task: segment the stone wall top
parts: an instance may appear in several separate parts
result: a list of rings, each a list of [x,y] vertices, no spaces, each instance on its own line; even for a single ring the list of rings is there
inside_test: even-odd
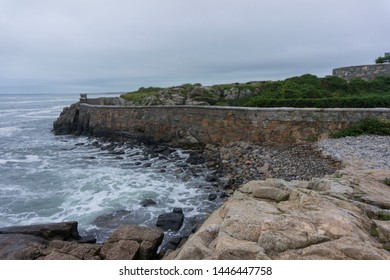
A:
[[[381,112],[390,113],[390,108],[307,108],[285,107],[245,107],[223,106],[203,106],[181,105],[167,105],[145,106],[132,106],[110,105],[102,105],[86,104],[82,104],[82,106],[111,109],[115,108],[134,109],[153,109],[157,108],[164,109],[185,109],[183,108],[192,109],[206,110],[225,111],[257,111],[259,112],[266,111],[270,112],[275,111],[284,111],[289,112],[293,111],[312,112]]]
[[[333,69],[332,75],[335,76],[343,78],[347,80],[350,80],[354,78],[362,78],[368,80],[372,80],[377,77],[382,76],[390,76],[390,63],[385,63],[381,64],[377,64],[363,65],[344,67]]]

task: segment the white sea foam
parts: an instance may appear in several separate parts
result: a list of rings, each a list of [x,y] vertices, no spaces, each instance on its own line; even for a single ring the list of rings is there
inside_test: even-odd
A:
[[[6,127],[0,127],[0,137],[10,137],[15,133],[20,131],[21,129],[20,127],[10,126]]]
[[[177,177],[175,159],[168,160],[151,157],[144,159],[147,154],[144,147],[119,147],[114,151],[125,151],[120,160],[114,153],[91,145],[96,139],[66,136],[55,137],[50,132],[53,120],[58,116],[64,106],[68,106],[70,102],[63,104],[55,102],[51,103],[46,100],[42,103],[34,102],[0,104],[0,111],[7,110],[7,115],[0,114],[0,197],[0,226],[78,220],[80,231],[101,230],[99,226],[91,224],[98,216],[120,210],[131,211],[138,223],[153,226],[158,215],[167,212],[171,212],[174,207],[181,207],[186,217],[194,217],[207,214],[214,205],[207,200],[208,190],[198,186],[206,184],[204,179],[192,177],[186,182]],[[141,206],[140,202],[145,199],[153,199],[157,204],[146,208]],[[179,150],[175,152],[178,160],[185,161],[189,155]],[[145,162],[151,164],[149,168],[144,167]],[[110,143],[99,143],[104,146]],[[134,164],[141,161],[142,165]],[[161,173],[162,168],[167,172]]]
[[[40,162],[41,160],[39,156],[37,155],[27,155],[22,158],[16,159],[13,158],[5,159],[4,158],[0,159],[0,165],[4,165],[8,163],[13,163],[11,164],[20,163],[27,163]]]

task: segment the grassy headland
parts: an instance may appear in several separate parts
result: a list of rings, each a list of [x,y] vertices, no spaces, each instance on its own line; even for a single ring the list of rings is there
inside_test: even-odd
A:
[[[146,88],[142,87],[137,91],[126,93],[121,96],[127,100],[131,101],[136,105],[163,105],[162,101],[167,95],[179,97],[182,104],[217,105],[255,107],[305,107],[330,108],[334,107],[347,108],[361,108],[390,107],[390,77],[379,77],[372,81],[368,81],[361,79],[355,79],[348,81],[338,77],[330,76],[322,78],[309,74],[306,74],[302,76],[289,78],[281,81],[268,81],[228,84],[209,86],[203,86],[199,84],[185,84],[180,86],[167,88],[150,87]]]

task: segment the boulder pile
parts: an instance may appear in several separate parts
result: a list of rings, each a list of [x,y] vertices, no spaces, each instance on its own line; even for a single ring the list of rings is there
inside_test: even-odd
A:
[[[122,225],[111,234],[107,241],[103,244],[96,244],[96,238],[80,237],[77,230],[77,222],[65,222],[59,223],[0,228],[0,259],[5,260],[98,260],[106,259],[107,260],[134,260],[157,259],[157,250],[161,243],[164,235],[162,231],[156,228],[150,228],[133,225]]]

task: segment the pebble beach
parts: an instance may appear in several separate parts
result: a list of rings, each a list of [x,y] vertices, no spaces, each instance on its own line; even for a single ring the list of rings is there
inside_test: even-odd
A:
[[[390,169],[390,136],[362,135],[363,136],[341,138],[337,139],[326,139],[318,141],[316,145],[322,152],[326,156],[328,156],[337,160],[356,165],[364,169]]]

